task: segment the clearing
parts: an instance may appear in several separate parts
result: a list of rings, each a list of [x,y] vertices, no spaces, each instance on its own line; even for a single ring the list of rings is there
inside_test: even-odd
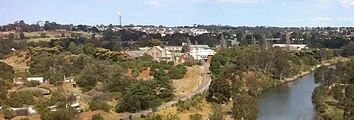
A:
[[[200,85],[201,85],[203,80],[204,66],[192,66],[194,67],[189,67],[188,66],[187,71],[184,77],[185,78],[179,79],[173,79],[173,84],[175,88],[175,93],[176,97],[179,97],[185,95],[191,94],[197,90]]]
[[[29,53],[27,52],[22,51],[17,54],[19,55],[12,55],[9,57],[3,60],[0,60],[1,61],[13,67],[15,71],[19,71],[23,72],[28,70],[29,68],[29,66],[27,64],[28,61],[30,61],[30,58],[27,58],[26,60],[26,55]]]

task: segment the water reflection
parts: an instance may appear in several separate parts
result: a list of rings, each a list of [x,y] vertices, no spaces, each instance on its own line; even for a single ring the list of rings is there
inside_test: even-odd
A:
[[[265,92],[258,98],[258,102],[260,110],[258,120],[310,120],[314,119],[314,107],[311,100],[312,93],[317,84],[314,83],[313,73],[310,74],[296,81],[285,84],[281,86],[276,87]]]

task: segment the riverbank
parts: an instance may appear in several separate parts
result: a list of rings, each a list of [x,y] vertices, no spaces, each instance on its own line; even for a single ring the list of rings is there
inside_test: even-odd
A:
[[[296,80],[301,78],[309,74],[318,68],[322,66],[328,66],[336,64],[338,62],[344,62],[350,60],[349,58],[341,57],[336,57],[330,60],[323,61],[323,62],[315,66],[313,66],[309,69],[307,71],[303,71],[300,73],[291,77],[284,78],[283,80],[268,80],[267,82],[271,83],[270,85],[265,88],[263,88],[257,91],[255,96],[256,98],[262,94],[264,92],[275,87],[282,85],[286,83],[296,81]]]
[[[336,64],[338,62],[344,62],[350,60],[349,58],[340,57],[336,57],[330,60],[325,61],[320,64],[319,64],[316,66],[311,67],[310,70],[304,71],[299,74],[289,78],[284,78],[284,80],[281,80],[281,84],[279,85],[283,85],[282,84],[294,81],[304,76],[309,74],[318,68],[322,66],[328,66]]]

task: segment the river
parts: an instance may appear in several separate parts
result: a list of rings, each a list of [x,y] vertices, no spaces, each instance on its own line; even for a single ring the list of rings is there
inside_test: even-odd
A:
[[[258,120],[313,120],[315,112],[312,102],[311,98],[314,88],[318,86],[318,85],[314,83],[314,76],[313,72],[295,81],[287,83],[283,85],[276,87],[264,92],[260,97],[259,95],[258,102],[259,110]]]

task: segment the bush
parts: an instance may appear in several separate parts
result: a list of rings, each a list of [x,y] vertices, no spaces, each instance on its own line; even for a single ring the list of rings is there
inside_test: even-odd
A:
[[[100,115],[102,114],[96,114],[92,116],[92,120],[104,120],[104,118]]]
[[[38,81],[26,81],[24,84],[25,86],[30,87],[34,87],[40,84]]]
[[[193,114],[189,116],[190,120],[202,120],[203,119],[201,114],[197,113],[195,114]]]
[[[183,78],[185,74],[187,71],[186,67],[185,67],[181,65],[176,65],[178,66],[171,67],[173,68],[169,70],[169,74],[168,74],[171,79],[179,79]]]
[[[4,109],[6,110],[2,111],[2,115],[3,114],[5,119],[11,119],[15,117],[15,115],[14,111],[13,111],[10,109]]]
[[[92,100],[89,104],[89,109],[92,111],[98,110],[102,110],[108,112],[109,112],[110,108],[111,108],[107,103],[100,101]]]

